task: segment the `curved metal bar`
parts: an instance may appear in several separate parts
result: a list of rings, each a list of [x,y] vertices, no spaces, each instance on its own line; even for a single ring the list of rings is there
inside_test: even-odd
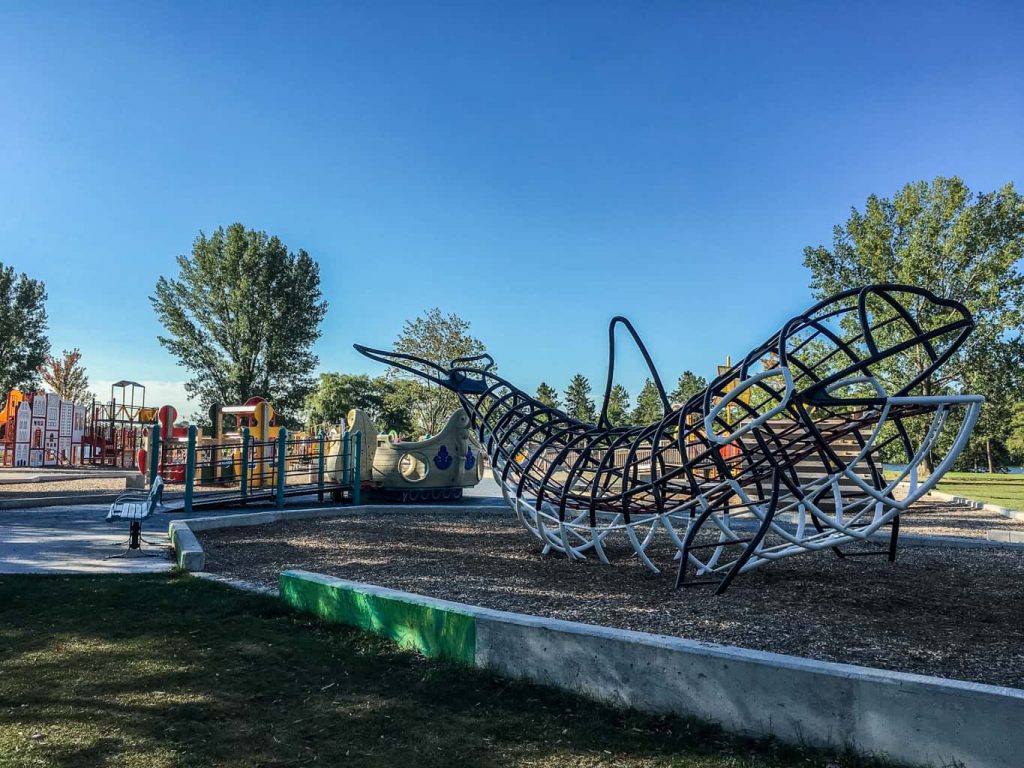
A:
[[[614,379],[615,357],[615,328],[617,324],[622,324],[631,335],[647,366],[660,397],[665,413],[671,412],[671,406],[665,391],[659,374],[647,349],[641,338],[630,321],[622,316],[614,316],[609,324],[609,358],[606,384],[598,426],[605,428],[611,427],[607,419],[607,412]]]

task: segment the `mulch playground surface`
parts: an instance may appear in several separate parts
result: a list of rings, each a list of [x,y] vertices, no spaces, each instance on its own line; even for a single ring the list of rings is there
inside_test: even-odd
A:
[[[542,556],[540,546],[508,510],[433,513],[410,511],[354,515],[206,532],[199,535],[207,556],[207,570],[275,587],[281,569],[296,568],[490,608],[733,645],[753,649],[1019,688],[1024,688],[1024,549],[903,547],[893,565],[883,556],[839,559],[829,552],[796,556],[739,576],[725,595],[717,598],[707,586],[673,591],[672,546],[653,544],[648,553],[663,572],[651,574],[621,545],[611,567],[590,559],[580,564],[557,554]],[[904,531],[983,536],[985,514],[950,504],[920,504],[905,516]]]

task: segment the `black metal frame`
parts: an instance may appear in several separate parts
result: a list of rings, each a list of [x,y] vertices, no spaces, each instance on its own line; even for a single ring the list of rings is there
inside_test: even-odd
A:
[[[489,354],[454,360],[447,367],[410,355],[354,346],[367,357],[425,378],[456,393],[510,501],[545,546],[577,557],[590,550],[605,560],[600,527],[626,529],[638,554],[654,569],[637,542],[636,530],[652,537],[660,522],[681,550],[676,586],[713,582],[721,594],[754,557],[760,566],[766,538],[785,531],[775,517],[783,502],[818,509],[808,519],[826,543],[830,532],[823,509],[827,490],[834,494],[835,509],[864,501],[864,491],[841,491],[838,482],[816,484],[801,478],[801,467],[812,464],[819,477],[835,477],[847,470],[851,459],[839,447],[845,442],[864,450],[865,481],[881,494],[887,486],[881,467],[884,452],[897,453],[909,462],[918,452],[913,421],[940,417],[943,425],[955,403],[901,402],[955,353],[975,326],[966,307],[913,286],[885,284],[843,291],[798,315],[681,406],[672,410],[651,357],[631,322],[618,315],[609,324],[609,367],[599,423],[586,424],[542,403],[496,374]],[[627,329],[645,360],[666,410],[662,419],[644,426],[611,426],[606,418],[615,365],[615,329],[620,323]],[[720,520],[756,511],[758,523],[751,536],[733,536]],[[900,515],[887,506],[890,541],[883,553],[895,559]],[[739,547],[728,568],[715,565],[724,551]],[[717,579],[686,579],[690,564],[700,573],[716,573]],[[712,567],[694,553],[714,546]],[[873,432],[884,419],[888,432],[882,441]],[[688,527],[681,541],[673,527],[673,520]],[[580,535],[585,520],[591,530],[585,543]],[[924,364],[909,372],[905,364],[916,359]],[[840,397],[836,391],[853,387],[854,393]],[[705,542],[708,533],[718,532],[718,541]],[[842,558],[839,545],[826,547]]]

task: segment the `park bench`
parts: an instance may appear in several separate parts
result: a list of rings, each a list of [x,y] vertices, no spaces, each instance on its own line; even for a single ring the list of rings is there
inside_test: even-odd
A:
[[[107,523],[117,520],[130,520],[128,545],[127,550],[120,554],[110,556],[106,559],[125,557],[133,550],[138,550],[140,555],[149,556],[160,556],[147,554],[141,550],[142,539],[142,521],[147,519],[160,507],[164,485],[163,479],[158,475],[152,483],[148,494],[128,493],[121,494],[111,505],[106,518]]]

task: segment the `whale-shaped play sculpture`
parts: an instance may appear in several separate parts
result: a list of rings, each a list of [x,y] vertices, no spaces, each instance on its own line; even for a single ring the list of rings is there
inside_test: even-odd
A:
[[[545,546],[575,559],[592,555],[607,563],[614,539],[625,543],[648,568],[658,570],[646,552],[653,541],[665,536],[678,551],[677,585],[712,583],[721,594],[738,574],[792,555],[829,549],[843,557],[842,545],[865,541],[888,529],[888,547],[877,550],[895,559],[900,515],[937,483],[963,450],[983,403],[982,396],[936,391],[933,375],[958,349],[975,326],[965,306],[912,286],[875,285],[842,292],[799,314],[684,404],[670,405],[649,354],[631,324],[620,316],[611,320],[608,382],[599,423],[584,423],[546,405],[499,376],[489,355],[455,359],[445,367],[417,357],[356,346],[357,350],[374,359],[421,376],[455,392],[489,458],[496,479],[521,521]],[[664,418],[638,426],[609,426],[606,413],[613,378],[615,328],[621,323],[633,337],[649,367],[665,408]]]

